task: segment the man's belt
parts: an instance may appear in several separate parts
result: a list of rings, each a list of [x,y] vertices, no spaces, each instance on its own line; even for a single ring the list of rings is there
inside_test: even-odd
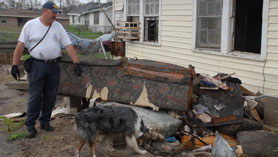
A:
[[[47,63],[55,63],[61,61],[61,58],[63,57],[59,57],[55,59],[37,59],[33,57],[32,57],[34,61],[42,62]]]

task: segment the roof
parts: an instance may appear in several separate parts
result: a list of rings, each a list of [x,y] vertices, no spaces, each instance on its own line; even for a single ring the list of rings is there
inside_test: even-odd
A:
[[[19,17],[34,18],[39,17],[41,14],[41,10],[33,10],[17,9],[1,9],[0,7],[0,16],[13,17]],[[57,14],[57,19],[69,19],[69,16],[65,14]]]
[[[88,3],[83,5],[81,5],[81,6],[74,9],[69,12],[68,14],[81,14],[85,12],[96,11],[97,9],[97,12],[100,8],[99,7],[99,3],[91,2]],[[102,7],[105,9],[110,8],[108,7],[112,7],[112,2],[107,2],[109,3],[101,3]]]

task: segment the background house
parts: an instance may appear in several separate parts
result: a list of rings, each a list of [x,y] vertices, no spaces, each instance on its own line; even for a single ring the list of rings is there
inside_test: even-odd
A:
[[[101,10],[98,3],[92,2],[86,4],[76,8],[68,13],[68,14],[70,17],[70,24],[73,25],[83,25],[88,26],[88,29],[95,32],[104,32],[102,33],[111,32],[112,27],[108,20],[107,19],[104,14]],[[110,2],[106,3],[103,3],[102,5],[105,12],[110,19],[112,18],[112,3]]]
[[[194,65],[197,73],[206,73],[212,76],[218,73],[231,73],[236,72],[235,76],[242,80],[243,86],[254,92],[259,91],[264,94],[278,96],[278,0],[177,0],[114,0],[113,5],[113,22],[124,21],[139,21],[141,24],[141,38],[137,41],[131,41],[126,43],[126,51],[127,57],[137,57],[141,59],[149,59],[171,63],[187,67],[189,64]]]
[[[0,25],[3,29],[3,27],[11,28],[15,28],[23,26],[28,20],[38,17],[41,15],[41,11],[39,10],[33,10],[15,9],[0,9]],[[57,14],[56,20],[65,26],[69,25],[69,19],[68,15],[64,14]]]

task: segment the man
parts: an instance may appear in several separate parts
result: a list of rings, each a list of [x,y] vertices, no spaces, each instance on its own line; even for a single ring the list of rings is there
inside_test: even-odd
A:
[[[51,1],[47,1],[42,8],[42,13],[40,17],[30,20],[25,24],[19,37],[13,58],[13,65],[11,71],[11,73],[15,79],[19,79],[19,71],[17,67],[26,43],[30,43],[30,48],[35,47],[31,50],[30,54],[33,60],[31,69],[28,73],[29,89],[28,88],[29,95],[27,107],[27,117],[25,121],[25,125],[27,129],[27,138],[34,138],[37,132],[35,128],[35,122],[39,117],[40,127],[41,130],[50,131],[54,131],[54,128],[50,124],[50,119],[52,110],[55,104],[60,78],[60,69],[59,62],[61,55],[61,45],[65,47],[74,64],[74,71],[77,76],[82,76],[82,70],[71,42],[64,28],[59,22],[55,21],[57,13],[59,12],[56,5]]]

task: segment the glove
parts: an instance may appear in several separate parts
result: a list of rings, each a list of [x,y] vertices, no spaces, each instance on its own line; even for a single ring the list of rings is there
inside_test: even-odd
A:
[[[20,78],[20,73],[18,69],[18,65],[12,65],[11,72],[11,73],[15,80],[19,80]]]
[[[82,70],[80,64],[81,63],[74,63],[74,74],[79,77],[82,77]]]

